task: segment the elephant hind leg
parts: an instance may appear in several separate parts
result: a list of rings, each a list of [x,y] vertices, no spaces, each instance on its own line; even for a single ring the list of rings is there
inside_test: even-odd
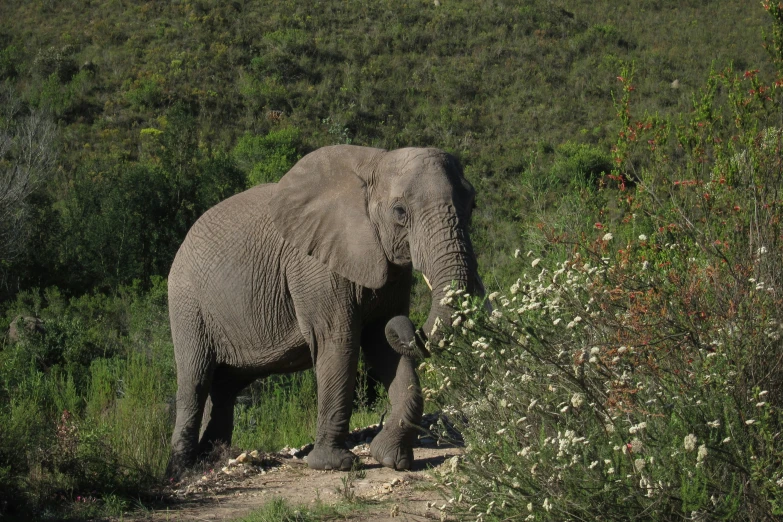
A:
[[[215,364],[214,358],[208,344],[205,326],[196,307],[184,307],[182,301],[173,302],[170,295],[170,311],[177,372],[176,418],[172,438],[172,452],[165,476],[178,478],[195,463],[197,456],[200,426],[205,404],[210,392]]]
[[[215,445],[222,444],[229,445],[232,439],[234,419],[234,408],[237,395],[254,380],[253,378],[239,377],[233,374],[226,368],[218,367],[215,371],[209,395],[205,404],[201,425],[201,433],[198,454],[203,455],[209,453]]]

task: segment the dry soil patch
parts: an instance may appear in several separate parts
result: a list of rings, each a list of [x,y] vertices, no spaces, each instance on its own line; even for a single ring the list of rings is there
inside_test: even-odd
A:
[[[259,455],[251,462],[229,466],[224,462],[203,474],[194,475],[178,483],[169,484],[157,493],[162,502],[151,510],[125,514],[123,521],[188,521],[231,520],[245,516],[276,498],[283,497],[293,506],[314,507],[319,501],[325,504],[347,503],[353,498],[356,510],[340,520],[359,521],[420,521],[441,519],[440,507],[445,503],[445,494],[438,488],[434,476],[449,472],[462,451],[459,447],[438,445],[430,438],[421,439],[422,444],[414,449],[414,467],[407,471],[395,471],[381,466],[370,455],[366,438],[373,436],[372,428],[366,428],[352,449],[361,459],[364,472],[356,473],[311,470],[304,459],[292,456],[303,452],[289,451],[271,455]]]

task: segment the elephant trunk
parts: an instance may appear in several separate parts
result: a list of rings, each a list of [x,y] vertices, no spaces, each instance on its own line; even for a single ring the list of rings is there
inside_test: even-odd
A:
[[[454,292],[458,290],[463,290],[471,295],[484,296],[484,288],[477,271],[477,263],[467,232],[459,228],[451,229],[447,237],[432,242],[435,254],[431,256],[425,265],[423,272],[427,281],[431,281],[432,303],[429,315],[422,328],[424,334],[432,344],[441,340],[443,335],[442,330],[434,328],[438,322],[443,325],[452,325],[455,319],[453,315],[459,298]]]

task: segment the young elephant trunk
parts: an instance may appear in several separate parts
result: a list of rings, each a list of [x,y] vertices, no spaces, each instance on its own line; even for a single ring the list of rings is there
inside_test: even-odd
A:
[[[415,331],[415,327],[411,321],[407,316],[401,315],[393,318],[388,322],[385,328],[385,335],[388,342],[393,349],[401,355],[417,360],[429,357],[429,353],[425,346],[425,340],[420,333]]]

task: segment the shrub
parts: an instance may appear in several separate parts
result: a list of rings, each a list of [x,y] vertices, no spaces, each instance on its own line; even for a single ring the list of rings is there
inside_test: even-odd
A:
[[[87,518],[121,512],[129,497],[135,497],[162,475],[168,458],[174,388],[174,366],[165,303],[165,281],[157,277],[146,295],[141,294],[140,285],[120,288],[115,296],[96,295],[67,300],[54,291],[45,292],[45,298],[31,293],[20,296],[8,315],[35,315],[43,319],[45,332],[30,334],[0,349],[0,490],[5,501],[0,507],[3,513],[38,516],[47,511]]]
[[[603,174],[612,172],[611,156],[606,151],[590,145],[567,142],[558,147],[555,161],[552,167],[552,175],[562,183],[567,185],[574,181],[597,181]]]
[[[774,85],[765,85],[754,70],[738,75],[729,70],[712,75],[695,101],[693,114],[678,125],[652,117],[634,121],[629,103],[633,77],[621,75],[625,96],[618,107],[623,127],[615,152],[617,189],[609,189],[624,217],[610,228],[597,219],[593,229],[571,238],[571,252],[564,261],[536,258],[507,292],[489,295],[496,308],[489,316],[479,314],[481,304],[454,291],[448,296],[459,308],[438,358],[422,366],[439,385],[424,390],[462,424],[467,446],[462,478],[452,479],[456,512],[482,520],[501,520],[523,514],[530,520],[597,519],[607,520],[692,518],[697,519],[768,520],[783,514],[783,459],[776,440],[782,428],[783,358],[779,347],[783,328],[783,252],[780,247],[781,130],[770,126],[780,94]],[[631,171],[639,184],[633,190],[623,182]],[[627,161],[629,157],[645,157],[643,169]],[[569,241],[564,236],[551,234],[552,242]]]
[[[254,186],[258,184],[277,182],[298,160],[301,156],[298,151],[300,144],[300,132],[294,128],[282,128],[270,132],[264,136],[247,133],[242,136],[232,151],[232,155],[241,169],[248,171],[247,178],[247,186]]]

